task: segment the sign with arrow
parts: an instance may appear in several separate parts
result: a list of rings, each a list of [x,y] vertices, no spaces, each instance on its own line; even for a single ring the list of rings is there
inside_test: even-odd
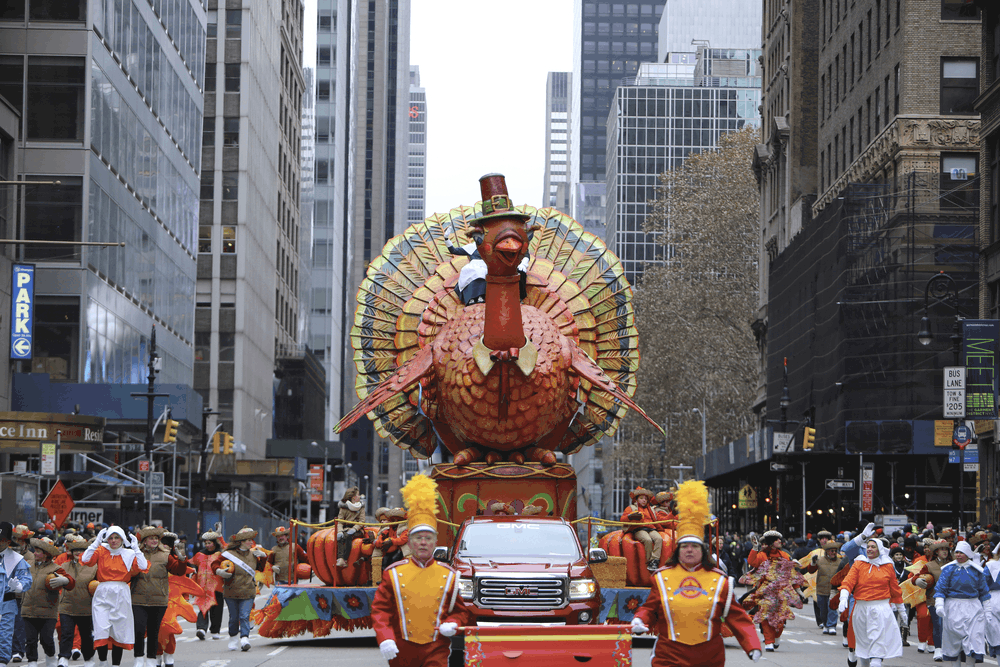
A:
[[[827,479],[825,485],[828,490],[855,490],[855,481],[851,479]]]
[[[774,462],[770,462],[770,470],[773,472],[787,472],[793,470],[791,465]]]

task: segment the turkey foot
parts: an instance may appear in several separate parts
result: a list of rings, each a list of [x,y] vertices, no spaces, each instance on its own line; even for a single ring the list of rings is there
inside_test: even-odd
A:
[[[482,458],[483,456],[483,451],[477,447],[471,447],[464,449],[455,454],[454,461],[455,465],[468,465]]]
[[[532,462],[537,462],[547,466],[554,465],[557,461],[554,452],[536,446],[534,447],[530,447],[525,450],[525,454],[528,460]]]
[[[502,460],[502,456],[499,452],[495,451],[491,451],[486,454],[485,460],[487,464],[494,465]]]
[[[509,458],[509,462],[517,464],[523,464],[525,461],[525,457],[523,453],[519,452],[513,452]]]

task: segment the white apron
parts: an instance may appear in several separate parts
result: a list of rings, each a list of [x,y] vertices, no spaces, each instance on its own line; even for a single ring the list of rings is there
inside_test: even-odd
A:
[[[1000,647],[1000,590],[993,590],[991,593],[991,599],[984,603],[984,607],[986,619],[986,627],[985,631],[986,643],[989,647],[995,648]]]
[[[869,601],[855,600],[850,622],[854,629],[856,654],[859,659],[881,658],[886,659],[902,656],[902,640],[898,621],[887,599]]]
[[[942,627],[942,645],[943,653],[946,658],[957,658],[963,649],[967,656],[973,654],[982,655],[985,643],[985,635],[986,615],[979,599],[945,598],[944,603],[946,607],[946,614]]]
[[[94,594],[92,602],[93,637],[96,644],[103,639],[112,639],[115,644],[130,647],[134,645],[134,626],[130,587],[127,583],[119,581],[100,582]]]

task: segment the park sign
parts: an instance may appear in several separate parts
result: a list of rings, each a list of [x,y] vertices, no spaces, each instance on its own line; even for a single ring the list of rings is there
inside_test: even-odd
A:
[[[9,359],[14,360],[28,360],[32,359],[33,337],[33,313],[35,266],[30,264],[13,264],[12,269],[12,285],[10,347]]]
[[[993,420],[998,418],[997,404],[998,380],[997,366],[1000,343],[1000,320],[962,320],[962,361],[966,369],[965,376],[965,398],[966,404],[964,418],[982,420]]]
[[[56,442],[58,432],[61,454],[103,452],[103,438],[106,418],[80,415],[30,412],[0,412],[0,453],[13,454],[38,454],[41,442]]]

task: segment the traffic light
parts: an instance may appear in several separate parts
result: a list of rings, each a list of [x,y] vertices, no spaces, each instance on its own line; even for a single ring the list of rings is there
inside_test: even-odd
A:
[[[814,448],[815,442],[815,437],[816,429],[808,426],[804,428],[803,439],[803,450],[810,450]]]
[[[233,438],[231,434],[227,433],[223,433],[223,454],[228,455],[233,453]]]
[[[212,453],[216,455],[220,454],[221,438],[222,434],[218,431],[213,434],[212,441]]]
[[[177,439],[177,433],[179,422],[171,419],[166,419],[165,424],[163,443],[175,443]]]

